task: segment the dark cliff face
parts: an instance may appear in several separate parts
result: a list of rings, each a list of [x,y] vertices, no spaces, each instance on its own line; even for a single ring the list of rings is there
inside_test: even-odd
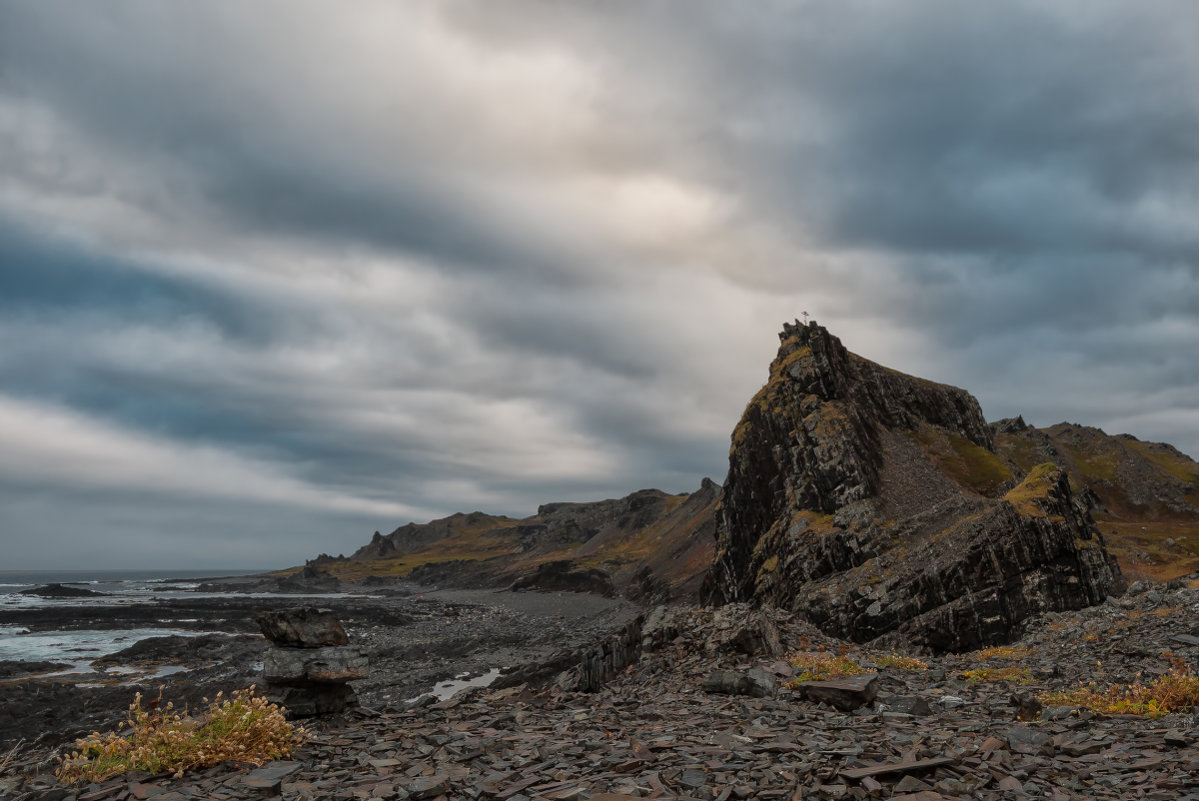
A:
[[[831,634],[860,641],[894,635],[938,649],[962,649],[1009,639],[1022,619],[1042,610],[1075,608],[1100,601],[1121,580],[1086,509],[1073,495],[1061,471],[1037,468],[1027,475],[995,454],[992,428],[986,424],[976,400],[963,390],[900,374],[850,353],[823,326],[785,325],[767,383],[749,404],[733,435],[729,474],[717,515],[717,550],[702,592],[712,602],[751,600],[799,610]]]

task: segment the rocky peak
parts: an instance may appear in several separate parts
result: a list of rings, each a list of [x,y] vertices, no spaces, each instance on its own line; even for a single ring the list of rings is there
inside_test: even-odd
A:
[[[863,641],[903,629],[908,639],[947,649],[1006,639],[1029,612],[1096,603],[1117,580],[1090,515],[1069,494],[1069,485],[1058,479],[1040,495],[1047,473],[1036,471],[1036,486],[1019,484],[1024,475],[995,454],[993,434],[976,400],[967,391],[899,373],[849,352],[825,327],[798,323],[784,325],[767,384],[751,400],[732,437],[729,474],[717,515],[717,553],[704,587],[709,601],[764,601],[803,612],[835,635]],[[947,621],[930,613],[951,608],[963,634],[946,638],[931,630]],[[1015,530],[1031,538],[1009,554],[1006,541]],[[1099,549],[1097,560],[1078,554],[1093,537]],[[971,626],[963,620],[997,618],[999,626]],[[1033,587],[1020,598],[1009,597],[1012,588]],[[965,564],[966,553],[979,564]]]

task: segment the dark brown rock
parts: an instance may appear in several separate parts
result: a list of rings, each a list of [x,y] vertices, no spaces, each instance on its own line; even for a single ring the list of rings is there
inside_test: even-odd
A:
[[[718,603],[747,600],[796,610],[830,634],[864,643],[888,635],[939,650],[962,650],[1011,640],[1024,620],[1042,611],[1076,609],[1097,603],[1122,587],[1121,577],[1083,500],[1074,498],[1063,470],[1045,464],[1026,473],[1000,458],[976,400],[963,390],[904,375],[850,353],[825,328],[786,324],[768,382],[751,402],[733,435],[728,478],[718,512],[716,557],[703,586],[706,599]]]
[[[800,682],[797,689],[810,700],[814,702],[824,702],[844,711],[852,711],[868,704],[876,698],[879,674],[863,674],[825,681]]]
[[[348,638],[340,621],[332,610],[309,607],[298,607],[289,609],[264,612],[255,618],[265,637],[273,643],[280,646],[302,648],[315,648],[327,646],[342,646],[348,644]]]

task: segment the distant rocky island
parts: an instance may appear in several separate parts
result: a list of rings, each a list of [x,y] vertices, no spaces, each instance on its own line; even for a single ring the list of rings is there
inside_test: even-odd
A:
[[[397,577],[438,586],[583,590],[648,602],[701,600],[711,604],[744,601],[792,610],[831,635],[858,642],[899,643],[955,652],[1013,640],[1022,622],[1038,613],[1079,609],[1119,593],[1128,580],[1173,578],[1199,569],[1199,464],[1172,447],[1069,423],[1038,430],[1018,418],[987,423],[977,400],[965,390],[903,374],[851,353],[822,325],[785,324],[767,382],[751,400],[731,436],[728,481],[723,487],[706,478],[697,492],[679,496],[646,489],[613,501],[544,504],[533,517],[518,519],[472,512],[376,534],[350,557],[322,555],[283,581]]]

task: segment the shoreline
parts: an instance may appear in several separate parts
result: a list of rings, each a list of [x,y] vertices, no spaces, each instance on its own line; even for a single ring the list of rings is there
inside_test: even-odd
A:
[[[347,630],[351,645],[363,649],[370,661],[368,678],[354,683],[362,707],[395,710],[441,683],[464,674],[473,678],[495,668],[513,668],[544,662],[563,651],[582,649],[642,611],[627,601],[575,593],[521,593],[504,590],[456,590],[403,585],[355,587],[360,593],[259,595],[253,591],[263,578],[246,576],[232,582],[246,589],[219,596],[148,598],[113,604],[87,606],[86,599],[15,609],[0,609],[0,626],[20,626],[35,634],[89,630],[121,631],[148,628],[187,630],[188,635],[147,638],[111,654],[88,660],[56,659],[74,665],[48,673],[21,676],[11,661],[0,684],[0,753],[6,753],[23,739],[22,750],[59,748],[93,731],[112,728],[121,721],[136,691],[152,698],[164,686],[164,697],[177,705],[199,706],[202,698],[262,683],[261,660],[268,643],[253,620],[258,611],[312,605],[334,610]]]
[[[131,797],[172,799],[278,797],[292,801],[365,798],[389,800],[447,798],[517,801],[583,801],[605,795],[729,801],[748,798],[859,799],[885,797],[948,801],[1000,801],[1018,796],[1059,799],[1199,799],[1199,707],[1157,718],[1098,712],[1037,697],[1074,688],[1080,680],[1124,684],[1170,670],[1171,661],[1199,669],[1199,586],[1140,586],[1124,596],[1072,612],[1049,613],[1034,620],[1016,643],[977,652],[921,657],[921,666],[896,665],[894,653],[835,640],[788,612],[739,604],[718,608],[654,607],[637,628],[640,646],[633,662],[591,692],[570,681],[463,690],[447,700],[423,705],[367,705],[328,717],[304,720],[312,735],[290,758],[258,768],[227,762],[175,777],[129,774],[69,789],[48,776],[54,768],[52,747],[26,749],[0,776],[0,791],[19,801],[115,801]],[[437,591],[416,599],[410,633],[489,631],[514,618],[574,635],[611,623],[617,612],[593,607],[606,599],[581,597],[570,613],[558,613],[562,598],[486,591]],[[800,669],[785,656],[797,653],[857,660],[875,678],[878,694],[845,707],[820,702],[791,684]],[[1017,680],[975,680],[978,669],[1019,674]],[[752,679],[753,692],[726,678]]]

